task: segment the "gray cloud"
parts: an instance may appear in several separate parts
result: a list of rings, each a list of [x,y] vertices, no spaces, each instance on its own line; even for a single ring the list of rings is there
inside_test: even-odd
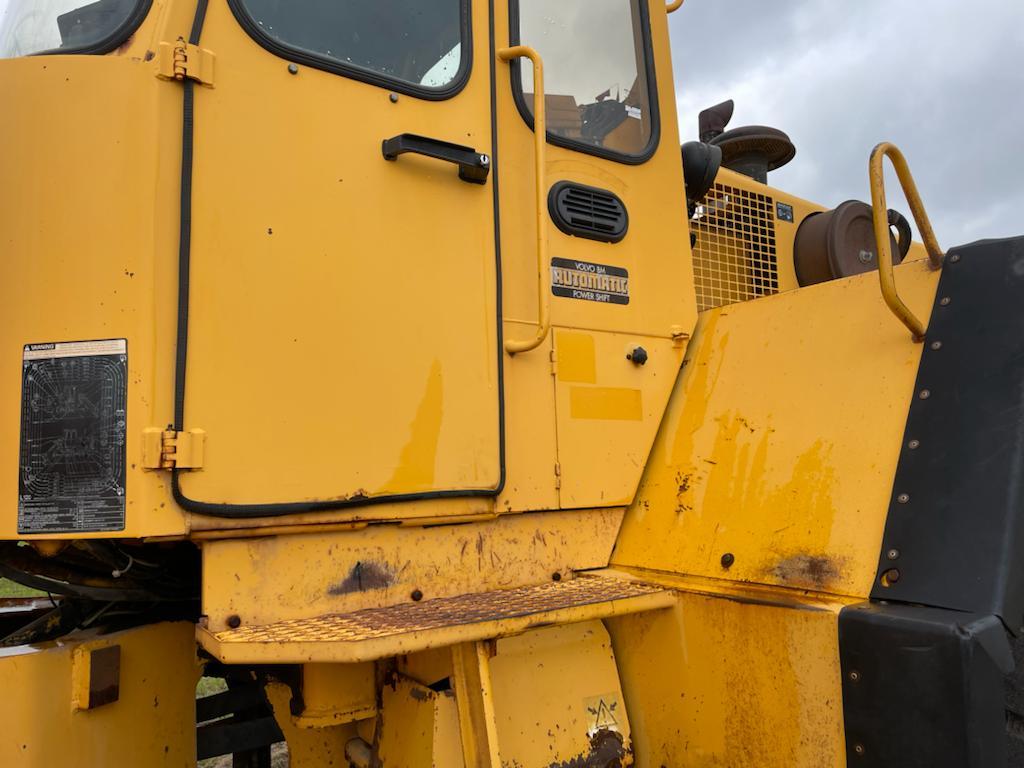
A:
[[[695,138],[699,110],[730,97],[737,101],[733,125],[766,124],[786,130],[799,148],[795,162],[772,175],[770,184],[830,206],[851,198],[868,200],[867,156],[878,141],[893,140],[906,153],[941,242],[947,247],[979,238],[1024,234],[1024,2],[1003,0],[857,0],[808,0],[773,4],[762,0],[689,0],[670,18],[682,138]],[[894,178],[889,178],[890,205],[909,212]]]

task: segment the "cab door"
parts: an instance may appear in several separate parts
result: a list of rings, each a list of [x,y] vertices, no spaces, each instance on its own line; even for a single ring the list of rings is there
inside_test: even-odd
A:
[[[491,45],[486,3],[463,0],[357,0],[341,3],[296,3],[285,0],[233,0],[209,5],[199,44],[217,61],[212,85],[195,86],[192,233],[183,427],[206,431],[204,468],[179,475],[181,502],[193,511],[228,516],[306,512],[374,501],[493,494],[501,483],[500,381],[491,126]]]

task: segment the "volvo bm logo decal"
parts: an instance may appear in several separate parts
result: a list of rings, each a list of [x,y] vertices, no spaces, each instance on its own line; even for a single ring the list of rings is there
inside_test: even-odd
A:
[[[551,264],[551,276],[552,292],[555,296],[622,305],[629,305],[629,279],[627,270],[617,267],[559,258],[553,258]]]

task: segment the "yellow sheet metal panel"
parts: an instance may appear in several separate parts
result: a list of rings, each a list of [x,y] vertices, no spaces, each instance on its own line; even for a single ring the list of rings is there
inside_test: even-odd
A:
[[[837,612],[842,605],[810,602],[800,605],[771,605],[771,597],[683,593],[678,607],[671,610],[608,620],[636,745],[637,768],[733,768],[738,765],[765,768],[842,768],[845,764],[841,681],[838,657]]]
[[[560,475],[560,505],[564,508],[594,507],[627,504],[632,500],[680,366],[685,346],[669,339],[577,330],[557,329],[555,335],[555,391],[557,415],[558,457]],[[639,365],[626,358],[639,347],[647,354],[646,364]]]
[[[621,759],[632,752],[630,723],[608,634],[601,622],[593,621],[572,626],[547,628],[498,641],[490,666],[494,696],[499,750],[503,765],[541,766],[576,765],[613,765],[612,758],[619,750]],[[603,755],[603,762],[591,756]]]
[[[165,426],[171,407],[174,290],[163,290],[172,285],[177,236],[174,227],[179,176],[175,164],[180,153],[181,89],[156,80],[152,65],[139,57],[40,56],[0,61],[0,91],[6,104],[16,104],[17,118],[0,123],[0,143],[4,148],[4,184],[0,185],[0,229],[3,233],[4,273],[0,286],[0,324],[5,354],[0,357],[0,463],[11,470],[0,474],[0,497],[11,501],[0,518],[0,539],[17,538],[19,439],[21,418],[22,350],[25,344],[127,339],[125,529],[95,534],[99,537],[180,534],[185,523],[171,502],[165,477],[142,470],[142,436],[144,428]]]
[[[473,14],[473,70],[466,88],[451,100],[433,101],[404,96],[392,103],[387,89],[305,66],[292,76],[287,62],[254,43],[224,3],[214,3],[207,13],[201,45],[217,53],[216,87],[197,88],[191,292],[186,422],[208,432],[205,468],[181,479],[187,497],[215,503],[278,503],[497,487],[499,481],[497,301],[492,187],[462,182],[452,165],[407,154],[391,164],[382,157],[381,140],[407,132],[455,142],[491,153],[489,34],[486,13]]]
[[[636,499],[629,511],[613,559],[615,564],[866,597],[873,582],[897,458],[921,351],[882,302],[877,275],[869,274],[709,312],[703,317]],[[896,269],[902,294],[919,315],[928,317],[939,274],[917,261]],[[727,553],[735,559],[727,571],[721,561]]]
[[[129,764],[138,768],[189,767],[195,765],[195,691],[200,672],[193,640],[194,627],[188,623],[160,624],[102,636],[90,633],[53,643],[4,649],[0,657],[0,688],[9,693],[0,699],[0,713],[6,734],[0,740],[0,765],[22,768],[93,768]],[[88,697],[88,680],[81,677],[90,652],[116,647],[120,647],[116,700],[86,708],[82,706]],[[76,701],[73,680],[83,684]]]
[[[382,768],[422,767],[427,768],[460,768],[464,765],[459,738],[459,724],[454,695],[451,690],[437,692],[401,677],[383,687],[378,756]]]
[[[623,509],[506,516],[490,522],[456,526],[412,527],[374,526],[359,532],[323,533],[211,542],[203,543],[203,610],[212,631],[226,629],[229,616],[237,616],[244,625],[256,625],[410,602],[414,590],[427,599],[544,583],[556,573],[567,576],[573,571],[606,566],[623,516]]]

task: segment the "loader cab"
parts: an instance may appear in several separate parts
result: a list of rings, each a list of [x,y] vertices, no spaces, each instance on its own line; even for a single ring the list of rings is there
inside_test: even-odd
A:
[[[0,216],[12,239],[12,281],[4,318],[18,346],[117,339],[126,353],[122,412],[102,444],[120,453],[97,463],[115,472],[125,500],[108,533],[171,534],[187,529],[189,515],[207,528],[349,519],[391,519],[624,505],[631,499],[696,316],[685,212],[675,202],[682,188],[677,132],[665,5],[644,0],[573,2],[450,0],[296,4],[273,0],[150,3],[119,0],[39,4],[13,0],[0,23],[0,83],[23,118],[3,126],[3,145],[16,150]],[[533,67],[499,54],[516,44],[537,49],[545,66],[547,139],[537,194]],[[4,457],[31,462],[31,425],[3,445]],[[511,342],[541,335],[537,348],[517,354]],[[76,227],[76,237],[47,226],[51,215]],[[78,522],[59,535],[104,534]],[[59,255],[73,239],[77,259],[67,266]],[[47,177],[68,180],[59,188],[24,182]],[[538,268],[538,235],[548,242],[548,259]],[[61,305],[59,315],[26,311],[41,304]],[[25,396],[9,383],[11,402]],[[44,533],[22,525],[19,536]]]

